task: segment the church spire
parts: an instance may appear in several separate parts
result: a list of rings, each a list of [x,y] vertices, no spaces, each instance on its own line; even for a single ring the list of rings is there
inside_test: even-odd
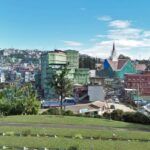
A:
[[[110,60],[115,61],[117,61],[116,49],[115,48],[115,43],[113,43],[113,47],[111,53]]]

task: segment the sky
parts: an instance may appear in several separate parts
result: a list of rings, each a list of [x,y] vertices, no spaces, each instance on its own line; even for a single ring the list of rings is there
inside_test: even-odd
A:
[[[134,59],[149,59],[150,55],[150,10],[149,8],[150,4],[150,0],[0,0],[0,48],[8,48],[31,49],[47,50],[60,49],[64,50],[67,49],[72,49],[80,51],[80,53],[85,54],[96,57],[103,58],[107,58],[111,54],[112,46],[114,41],[116,48],[116,54],[123,54],[128,56]]]

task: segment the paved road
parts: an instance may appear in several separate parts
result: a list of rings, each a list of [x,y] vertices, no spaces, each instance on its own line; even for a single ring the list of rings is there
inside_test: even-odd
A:
[[[39,124],[31,123],[16,123],[2,122],[4,123],[0,123],[1,128],[2,127],[4,126],[11,127],[28,127],[43,128],[63,128],[78,129],[86,129],[101,130],[111,130],[126,131],[143,131],[150,132],[150,129],[134,128],[116,128],[103,126],[87,125],[79,125],[63,124],[43,124],[39,123],[41,124],[37,123]]]

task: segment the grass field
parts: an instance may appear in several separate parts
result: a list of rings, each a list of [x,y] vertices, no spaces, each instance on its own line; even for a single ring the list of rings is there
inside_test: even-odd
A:
[[[54,124],[61,124],[84,125],[95,125],[108,127],[123,128],[134,128],[150,129],[150,127],[149,125],[145,125],[130,123],[123,122],[119,121],[115,121],[106,119],[90,118],[80,117],[60,116],[39,115],[23,116],[19,115],[21,116],[12,116],[1,118],[0,117],[0,122],[10,122],[27,123],[37,123]]]
[[[21,137],[17,138],[11,137],[0,137],[0,144],[7,145],[9,140],[9,145],[16,146],[16,142],[18,146],[22,146],[35,147],[36,144],[36,148],[41,147],[41,148],[46,146],[47,147],[56,148],[65,149],[73,145],[75,146],[79,146],[80,148],[80,150],[117,150],[149,150],[150,146],[150,143],[144,143],[136,142],[128,141],[130,142],[118,141],[94,141],[90,140],[70,139],[59,138],[57,139],[51,138],[47,138],[29,137]]]
[[[54,148],[66,149],[71,146],[79,146],[79,150],[128,150],[150,150],[150,142],[145,142],[137,141],[141,139],[150,140],[150,132],[137,131],[107,130],[86,129],[56,128],[47,128],[43,127],[39,128],[29,127],[18,127],[0,126],[0,133],[23,133],[26,131],[30,131],[30,135],[25,137],[21,136],[13,136],[15,135],[7,136],[0,136],[0,145],[15,146],[22,146],[38,148],[46,147],[50,148]],[[133,128],[141,128],[150,129],[150,127],[142,125],[136,124],[132,124],[121,122],[102,119],[87,118],[79,117],[72,117],[50,116],[9,116],[11,117],[0,118],[0,122],[3,123],[7,122],[11,123],[15,122],[30,123],[39,124],[37,123],[49,124],[47,123],[60,124],[69,124],[76,125],[74,124],[83,125],[96,125],[108,127],[132,129]],[[117,141],[109,140],[99,140],[77,139],[74,137],[77,135],[82,135],[82,137],[91,137],[108,138],[112,138],[114,134],[119,138],[127,139],[126,141],[122,141],[118,140]],[[32,134],[43,134],[56,135],[57,138],[51,137],[35,137],[29,136]],[[70,136],[73,138],[68,139],[64,136]]]

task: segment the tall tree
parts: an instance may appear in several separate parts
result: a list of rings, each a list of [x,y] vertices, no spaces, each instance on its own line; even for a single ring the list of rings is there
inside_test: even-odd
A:
[[[54,73],[52,77],[53,79],[51,83],[50,84],[53,88],[54,86],[55,91],[58,96],[60,96],[60,105],[62,111],[63,105],[63,100],[66,96],[70,96],[72,92],[73,86],[72,82],[68,77],[69,69],[67,68],[67,64],[61,71],[60,73],[56,72]]]

